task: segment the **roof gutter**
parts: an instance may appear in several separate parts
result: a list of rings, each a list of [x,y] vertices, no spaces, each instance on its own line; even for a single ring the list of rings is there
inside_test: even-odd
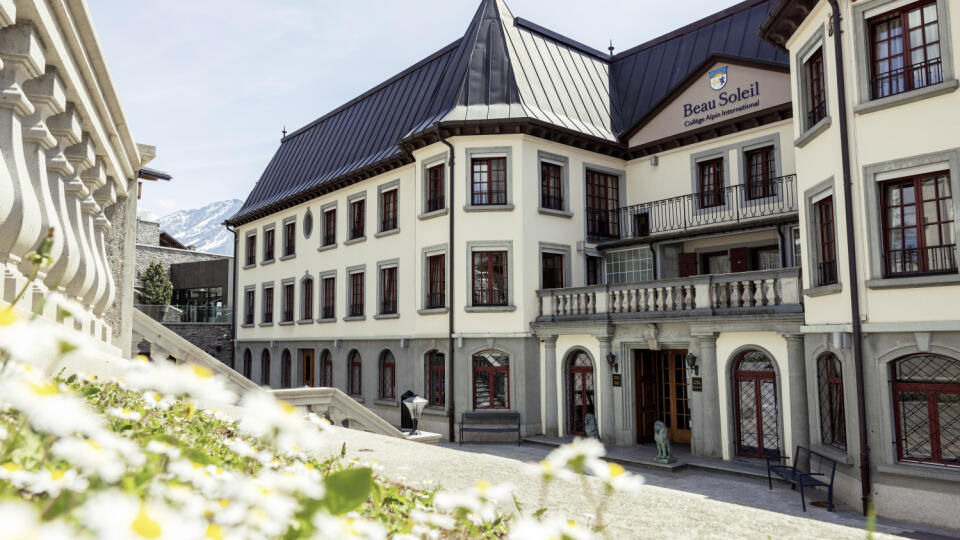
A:
[[[843,68],[844,64],[840,7],[837,0],[828,0],[832,10],[832,31],[834,40],[835,62],[837,76],[839,116],[844,200],[844,219],[845,223],[848,260],[848,277],[851,312],[853,351],[854,355],[858,418],[862,513],[867,515],[870,504],[871,485],[870,450],[867,438],[866,415],[866,407],[864,397],[864,379],[862,331],[860,312],[859,285],[857,264],[852,193],[852,182],[847,117],[847,103]]]
[[[454,202],[455,176],[455,157],[454,148],[441,134],[439,121],[433,124],[433,130],[439,142],[447,146],[449,153],[448,161],[449,181],[449,207],[448,231],[447,282],[448,326],[448,355],[449,375],[446,379],[452,383],[447,387],[445,381],[448,422],[448,441],[455,442],[455,402],[456,392],[455,373],[456,367],[454,334],[455,330],[454,305],[454,260],[455,256],[454,249],[455,230],[454,226],[455,206]]]

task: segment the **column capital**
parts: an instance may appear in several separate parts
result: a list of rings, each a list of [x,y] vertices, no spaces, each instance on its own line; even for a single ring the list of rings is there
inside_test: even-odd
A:
[[[804,337],[802,333],[788,332],[784,332],[780,334],[788,343],[793,342],[802,342]]]
[[[550,334],[552,335],[538,335],[538,337],[545,345],[550,346],[555,346],[559,336]]]

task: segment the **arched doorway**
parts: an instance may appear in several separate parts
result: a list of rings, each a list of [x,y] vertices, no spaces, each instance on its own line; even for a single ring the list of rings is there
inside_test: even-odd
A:
[[[766,354],[757,350],[748,350],[740,354],[734,367],[734,381],[736,424],[736,451],[738,455],[753,457],[774,457],[782,454],[779,435],[779,417],[776,376],[773,360]]]
[[[328,349],[324,349],[321,355],[321,373],[320,386],[325,387],[333,387],[333,370],[332,355]]]
[[[570,353],[567,363],[567,367],[565,376],[567,388],[568,410],[568,430],[569,434],[585,436],[589,435],[597,436],[597,423],[595,413],[595,395],[594,372],[593,364],[588,354],[580,349]]]

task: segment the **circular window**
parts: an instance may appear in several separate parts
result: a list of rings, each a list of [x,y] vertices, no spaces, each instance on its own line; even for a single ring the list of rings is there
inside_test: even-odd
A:
[[[309,238],[312,232],[313,222],[312,212],[308,209],[304,217],[303,222],[303,230],[305,238]]]

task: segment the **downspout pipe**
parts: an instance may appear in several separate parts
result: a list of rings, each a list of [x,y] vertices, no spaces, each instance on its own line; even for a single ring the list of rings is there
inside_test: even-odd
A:
[[[447,163],[449,174],[449,198],[448,241],[447,272],[448,276],[446,297],[448,308],[448,355],[449,375],[447,379],[450,383],[446,390],[448,425],[448,441],[455,442],[455,415],[456,383],[455,375],[456,371],[454,334],[455,330],[454,307],[454,288],[455,278],[454,267],[455,251],[454,247],[455,231],[454,225],[455,207],[454,203],[455,175],[455,156],[454,147],[441,134],[439,121],[432,126],[438,140],[448,148],[449,154]]]
[[[832,27],[834,43],[838,93],[838,97],[844,201],[844,219],[845,223],[848,261],[848,287],[850,299],[852,327],[852,343],[855,365],[859,443],[862,513],[867,516],[870,502],[871,482],[870,448],[867,438],[866,413],[864,385],[863,345],[860,311],[859,284],[855,241],[852,184],[847,116],[847,102],[843,69],[844,64],[840,7],[837,0],[829,0],[832,10]]]
[[[236,369],[237,361],[236,352],[236,342],[238,333],[237,320],[238,295],[239,289],[237,279],[238,272],[237,269],[239,262],[239,241],[236,229],[225,221],[224,225],[234,236],[234,253],[232,269],[233,281],[232,285],[233,289],[232,300],[231,321],[231,325],[233,337],[231,344],[233,348],[233,367],[235,371],[240,371]]]

